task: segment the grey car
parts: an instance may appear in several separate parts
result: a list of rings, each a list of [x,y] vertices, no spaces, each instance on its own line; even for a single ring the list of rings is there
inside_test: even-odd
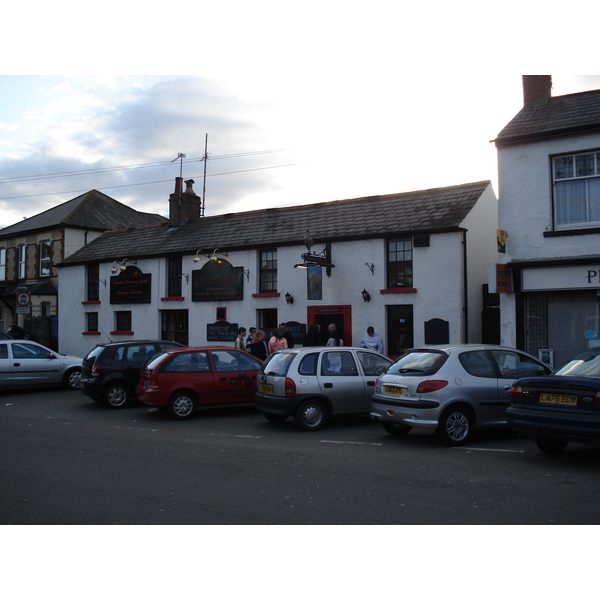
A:
[[[413,427],[435,429],[440,440],[447,445],[458,445],[466,443],[471,437],[476,427],[488,427],[507,426],[506,410],[510,403],[510,392],[513,382],[520,377],[534,377],[549,374],[550,368],[529,354],[504,346],[467,344],[463,345],[431,346],[410,349],[394,362],[383,376],[378,379],[372,399],[371,418],[381,422],[387,432],[394,435],[406,435]]]
[[[82,363],[82,358],[60,354],[36,342],[28,340],[2,340],[0,342],[0,389],[12,389],[22,387],[37,387],[44,388],[50,385],[62,385],[68,389],[78,389]]]
[[[268,357],[258,372],[256,398],[257,408],[270,422],[281,422],[292,415],[298,428],[309,431],[321,429],[329,417],[345,414],[363,414],[368,415],[371,407],[370,400],[378,376],[385,371],[393,361],[384,355],[363,348],[347,347],[301,347],[277,351]]]

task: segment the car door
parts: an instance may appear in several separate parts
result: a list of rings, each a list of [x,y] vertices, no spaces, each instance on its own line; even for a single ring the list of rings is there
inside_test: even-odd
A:
[[[246,353],[232,348],[215,350],[211,351],[214,373],[214,401],[221,404],[234,403],[255,403],[256,378],[261,363],[251,357]]]
[[[13,358],[11,362],[12,377],[14,385],[30,385],[56,383],[61,381],[61,362],[55,354],[42,346],[31,342],[25,341],[11,344]]]
[[[358,412],[370,409],[370,399],[373,389],[372,387],[367,394],[365,379],[358,368],[353,353],[348,350],[340,350],[322,351],[319,369],[319,382],[321,393],[330,400],[334,412]]]

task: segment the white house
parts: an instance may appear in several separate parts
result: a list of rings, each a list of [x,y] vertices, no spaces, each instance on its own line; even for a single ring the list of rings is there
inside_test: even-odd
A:
[[[483,288],[487,281],[488,264],[499,259],[496,245],[497,201],[489,181],[478,182],[421,191],[205,217],[200,217],[200,201],[189,180],[184,192],[179,177],[170,198],[170,219],[168,224],[108,232],[59,263],[59,331],[61,351],[82,355],[97,343],[135,338],[157,338],[177,340],[190,345],[233,343],[237,328],[254,326],[269,332],[284,321],[300,344],[303,332],[313,323],[318,323],[324,335],[330,322],[336,324],[346,345],[356,345],[371,324],[385,341],[385,353],[394,356],[415,344],[482,341]],[[88,290],[99,290],[91,297]]]
[[[551,97],[551,76],[523,76],[524,106],[496,138],[499,180],[499,227],[506,232],[506,253],[501,255],[510,275],[510,287],[500,294],[502,343],[521,348],[534,354],[550,358],[557,367],[576,353],[598,343],[600,277],[600,90],[562,96]]]

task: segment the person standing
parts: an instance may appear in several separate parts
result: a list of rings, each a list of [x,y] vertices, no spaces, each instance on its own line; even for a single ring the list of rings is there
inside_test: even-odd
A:
[[[256,331],[256,327],[250,327],[248,337],[246,338],[245,347],[246,351],[250,354],[250,347],[252,343]]]
[[[305,347],[322,346],[323,344],[320,331],[320,326],[316,323],[312,323],[309,328],[308,332],[304,334],[303,339],[303,346]]]
[[[342,340],[335,324],[331,323],[328,327],[329,334],[329,338],[325,346],[343,346],[343,338]]]
[[[366,333],[361,340],[360,345],[361,347],[373,350],[383,354],[384,346],[383,341],[379,335],[375,332],[373,327],[369,326]]]
[[[294,346],[294,340],[293,336],[291,332],[287,331],[287,327],[286,323],[282,323],[278,326],[283,329],[284,333],[284,336],[287,342],[287,347],[289,348],[293,348]]]
[[[285,333],[283,327],[279,327],[275,329],[273,336],[270,339],[268,345],[268,350],[270,354],[278,350],[288,348],[287,340],[285,338]]]
[[[237,349],[245,351],[246,349],[245,345],[244,338],[246,334],[246,329],[242,327],[241,326],[238,330],[238,334],[234,343],[234,347]]]
[[[250,353],[254,356],[258,358],[263,361],[267,359],[268,353],[268,349],[266,341],[264,339],[265,334],[263,330],[256,330],[250,347]]]

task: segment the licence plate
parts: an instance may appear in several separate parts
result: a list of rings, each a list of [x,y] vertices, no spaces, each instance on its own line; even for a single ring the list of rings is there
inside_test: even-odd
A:
[[[577,396],[575,395],[558,394],[550,393],[541,393],[539,399],[540,403],[552,404],[556,405],[560,405],[577,406]]]
[[[406,391],[406,388],[399,387],[393,386],[384,386],[383,390],[384,392],[385,393],[397,395],[405,395]]]
[[[272,385],[260,384],[259,388],[261,393],[267,393],[272,394],[274,390],[273,386]]]

